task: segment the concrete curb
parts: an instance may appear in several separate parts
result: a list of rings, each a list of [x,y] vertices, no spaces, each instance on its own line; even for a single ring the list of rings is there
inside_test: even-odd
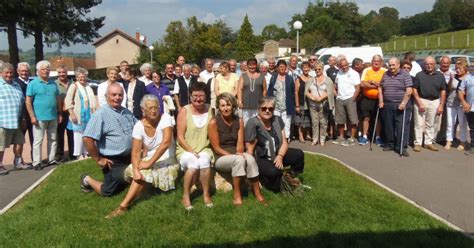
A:
[[[474,235],[467,232],[461,228],[436,214],[433,212],[418,204],[414,201],[408,198],[396,191],[386,186],[380,182],[373,178],[352,167],[344,162],[334,157],[321,153],[314,152],[310,151],[304,151],[307,153],[322,156],[329,159],[336,161],[344,166],[353,172],[361,176],[375,184],[380,187],[388,191],[396,196],[401,199],[409,203],[417,208],[421,210],[430,216],[442,222],[451,228],[462,233],[465,236],[474,240]]]

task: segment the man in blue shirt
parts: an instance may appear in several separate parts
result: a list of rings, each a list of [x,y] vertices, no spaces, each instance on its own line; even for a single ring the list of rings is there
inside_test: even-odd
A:
[[[26,94],[26,106],[33,128],[33,135],[34,139],[33,146],[33,168],[36,170],[42,170],[41,159],[41,149],[45,131],[47,135],[48,151],[48,165],[57,165],[58,163],[55,159],[55,155],[57,148],[57,124],[62,122],[62,115],[57,114],[62,112],[62,103],[59,96],[59,92],[56,82],[48,80],[51,68],[51,65],[48,61],[44,60],[37,63],[36,67],[38,77],[36,78],[28,84]]]
[[[25,125],[24,112],[23,113],[24,97],[20,85],[13,81],[14,66],[8,63],[4,63],[1,70],[0,87],[0,100],[1,104],[0,113],[0,175],[6,175],[8,172],[3,165],[4,150],[10,146],[10,144],[14,144],[13,152],[15,156],[14,163],[16,169],[29,169],[29,166],[24,165],[22,161],[20,150],[19,148],[24,144],[24,136],[21,131],[20,124]]]
[[[90,155],[102,169],[104,176],[104,183],[100,182],[87,175],[81,175],[81,190],[85,192],[90,192],[93,190],[97,193],[103,196],[110,196],[119,192],[125,188],[126,184],[123,174],[125,169],[131,161],[132,131],[133,127],[137,120],[129,110],[121,106],[124,95],[123,87],[115,83],[108,86],[106,95],[107,105],[101,107],[91,118],[84,132],[83,138],[84,144]]]

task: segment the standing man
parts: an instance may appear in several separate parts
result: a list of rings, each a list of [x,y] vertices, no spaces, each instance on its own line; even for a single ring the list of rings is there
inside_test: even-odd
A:
[[[412,87],[413,83],[410,75],[405,71],[400,69],[400,62],[398,58],[392,57],[389,61],[389,70],[383,75],[381,83],[379,85],[378,96],[379,108],[382,109],[381,119],[383,123],[385,136],[385,142],[386,144],[382,151],[395,151],[400,154],[400,148],[402,156],[409,157],[407,150],[410,134],[410,118],[412,110],[412,100],[411,102]],[[401,148],[400,145],[403,140]]]
[[[309,60],[310,70],[309,75],[313,77],[316,77],[316,73],[315,69],[317,62],[317,56],[313,54],[312,53],[309,57],[308,62]]]
[[[175,80],[174,91],[176,105],[179,111],[181,108],[190,103],[189,96],[189,89],[190,85],[196,83],[198,78],[192,77],[191,72],[191,67],[188,63],[183,66],[183,76],[179,77]]]
[[[446,83],[442,74],[435,70],[435,59],[430,56],[425,59],[425,69],[417,74],[414,81],[413,93],[416,104],[414,108],[415,128],[415,133],[414,152],[420,152],[423,139],[423,132],[425,135],[425,139],[424,143],[426,148],[433,151],[438,151],[438,148],[432,143],[435,138],[435,119],[443,113],[446,96]]]
[[[359,145],[366,145],[368,142],[368,138],[369,124],[371,119],[374,119],[377,111],[378,97],[379,99],[378,90],[382,77],[386,71],[386,69],[381,67],[383,62],[382,56],[378,55],[374,55],[372,58],[372,66],[367,68],[363,70],[361,81],[362,94],[362,98],[360,101],[360,107],[359,112],[361,116],[362,120],[362,135],[359,139]],[[382,145],[382,141],[380,137],[381,131],[381,126],[379,121],[375,127],[376,133],[375,141],[376,145],[380,146]],[[400,66],[400,62],[398,60],[398,70]]]
[[[296,80],[298,77],[298,76],[302,74],[302,72],[298,67],[298,58],[296,55],[292,55],[289,60],[288,73],[293,79],[294,82],[296,82]]]
[[[57,144],[58,144],[57,150],[55,156],[55,160],[59,162],[63,162],[64,152],[64,148],[65,132],[67,133],[68,151],[68,159],[73,159],[74,157],[73,152],[74,154],[74,144],[73,131],[66,129],[69,118],[69,111],[62,109],[61,113],[63,122],[58,124],[57,132],[58,140]],[[69,83],[67,76],[68,68],[64,65],[62,65],[57,68],[58,78],[55,82],[57,85],[59,92],[60,101],[64,104],[64,99],[65,99]]]
[[[267,61],[269,65],[268,72],[271,74],[276,74],[277,72],[276,61],[275,57],[272,56],[268,58]]]
[[[176,64],[182,67],[183,67],[186,61],[185,62],[185,57],[182,55],[180,55],[176,60]]]
[[[199,77],[199,81],[203,82],[207,84],[209,80],[210,79],[214,77],[213,68],[214,62],[212,59],[208,58],[206,59],[205,60],[205,70],[201,71]]]
[[[339,144],[343,146],[351,146],[355,144],[355,137],[357,130],[358,119],[357,112],[356,100],[360,90],[360,78],[358,73],[349,67],[349,64],[346,58],[341,58],[339,61],[339,67],[340,69],[337,75],[335,83],[337,88],[335,121],[339,131],[339,137],[332,142],[335,144]],[[345,139],[344,134],[344,127],[347,122],[348,129],[350,129],[350,139]]]
[[[235,59],[231,59],[228,61],[230,68],[230,72],[232,73],[236,73],[237,65],[237,61]]]
[[[365,68],[364,61],[362,59],[358,58],[354,58],[352,62],[352,69],[359,73],[360,77],[361,76],[363,71]]]
[[[120,62],[120,67],[119,65],[120,70],[119,74],[120,78],[120,80],[125,77],[126,73],[129,69],[129,63],[125,60],[124,60]]]
[[[81,175],[80,185],[83,192],[91,192],[92,190],[102,196],[111,196],[119,192],[125,188],[124,171],[131,161],[132,131],[136,120],[133,115],[128,109],[121,106],[124,95],[124,89],[118,84],[111,84],[107,89],[106,97],[107,101],[106,105],[98,109],[91,118],[84,132],[83,140],[86,148],[92,158],[102,170],[104,177],[104,183],[100,182],[87,175]]]
[[[458,94],[460,100],[463,108],[470,131],[471,144],[467,145],[465,153],[467,155],[474,155],[474,76],[468,75],[461,83],[459,87]]]
[[[266,86],[266,90],[268,90],[270,80],[272,76],[272,74],[268,72],[269,66],[268,62],[266,61],[262,61],[259,66],[260,71],[265,78]]]
[[[410,51],[404,54],[404,60],[408,60],[410,61],[412,65],[412,70],[411,68],[410,75],[413,77],[415,77],[417,73],[422,71],[422,69],[420,65],[416,62],[416,55],[415,53]]]
[[[31,169],[31,167],[24,164],[22,160],[22,147],[24,143],[24,135],[21,129],[21,125],[26,125],[26,120],[24,117],[23,104],[24,106],[24,97],[20,85],[13,81],[14,67],[8,63],[4,63],[2,67],[0,82],[0,101],[2,105],[0,109],[0,175],[6,175],[10,172],[3,165],[4,150],[12,144],[14,145],[13,149],[14,155],[14,165],[15,169]]]
[[[27,87],[30,81],[29,79],[30,73],[30,66],[28,63],[24,62],[20,62],[17,66],[17,71],[18,77],[13,80],[21,87],[24,96],[26,99],[26,93]],[[26,131],[28,131],[28,135],[30,143],[30,150],[31,162],[33,159],[33,126],[32,124],[26,108],[26,104],[23,104],[23,110],[25,114],[26,124],[26,125],[21,127],[24,135],[26,134]],[[23,153],[23,149],[24,145],[21,145],[20,150],[21,148],[21,154]]]
[[[163,84],[167,86],[171,93],[172,91],[173,93],[175,81],[176,80],[176,76],[174,73],[174,65],[170,63],[165,65],[165,72],[163,77],[161,80]]]
[[[337,74],[337,73],[339,70],[337,67],[337,58],[334,56],[330,56],[328,59],[328,65],[325,65],[324,67],[324,71],[327,76],[330,77],[333,82],[335,81]]]
[[[55,158],[57,147],[57,124],[62,122],[62,103],[59,95],[59,91],[57,85],[54,81],[49,81],[49,77],[51,65],[48,61],[44,60],[37,63],[36,68],[38,77],[36,78],[28,84],[26,95],[26,105],[29,116],[33,125],[33,135],[34,139],[33,144],[33,168],[36,170],[42,170],[41,159],[41,151],[44,134],[47,133],[48,155],[48,165],[57,165],[58,163]]]
[[[447,112],[446,105],[444,107],[443,114],[442,114],[436,118],[435,119],[435,138],[434,142],[437,143],[446,143],[447,116]],[[450,69],[451,61],[451,59],[447,56],[442,56],[439,60],[439,65],[440,65],[438,70],[444,77],[447,87],[454,80],[455,72]]]

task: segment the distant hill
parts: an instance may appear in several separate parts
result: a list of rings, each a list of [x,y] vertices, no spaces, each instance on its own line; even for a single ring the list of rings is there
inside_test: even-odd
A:
[[[51,57],[60,56],[64,57],[83,58],[88,58],[95,59],[95,54],[93,53],[80,53],[66,52],[57,51],[53,52],[49,52],[45,53],[45,60],[47,60],[51,58]],[[30,63],[28,64],[32,65],[36,62],[35,61],[34,49],[29,49],[31,50],[23,51],[20,50],[19,57],[20,55],[20,61],[24,61]],[[0,50],[0,55],[4,55],[7,56],[9,55],[9,51],[7,50]]]

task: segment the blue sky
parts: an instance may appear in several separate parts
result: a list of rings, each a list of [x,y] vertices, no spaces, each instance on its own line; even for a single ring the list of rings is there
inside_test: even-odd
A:
[[[246,13],[253,26],[254,32],[259,34],[265,25],[274,24],[288,29],[287,23],[293,14],[303,13],[309,1],[305,0],[202,0],[196,1],[186,0],[104,0],[101,4],[91,10],[90,16],[106,16],[104,27],[99,30],[100,35],[104,35],[117,28],[133,36],[137,29],[151,41],[155,41],[161,38],[169,22],[175,20],[184,20],[188,17],[194,15],[201,21],[211,23],[218,19],[224,19],[235,32],[240,26]],[[359,12],[365,14],[372,10],[378,11],[379,8],[386,6],[397,8],[401,17],[408,16],[424,11],[430,11],[435,0],[380,0],[376,1],[368,0],[353,0],[359,7]],[[93,52],[94,48],[91,44],[86,45],[77,45],[63,49],[63,51],[86,52]],[[24,39],[19,32],[19,49],[27,50],[33,48],[33,42],[32,38]],[[0,49],[8,49],[7,37],[4,31],[0,35]],[[45,48],[46,51],[56,50],[54,48]]]

